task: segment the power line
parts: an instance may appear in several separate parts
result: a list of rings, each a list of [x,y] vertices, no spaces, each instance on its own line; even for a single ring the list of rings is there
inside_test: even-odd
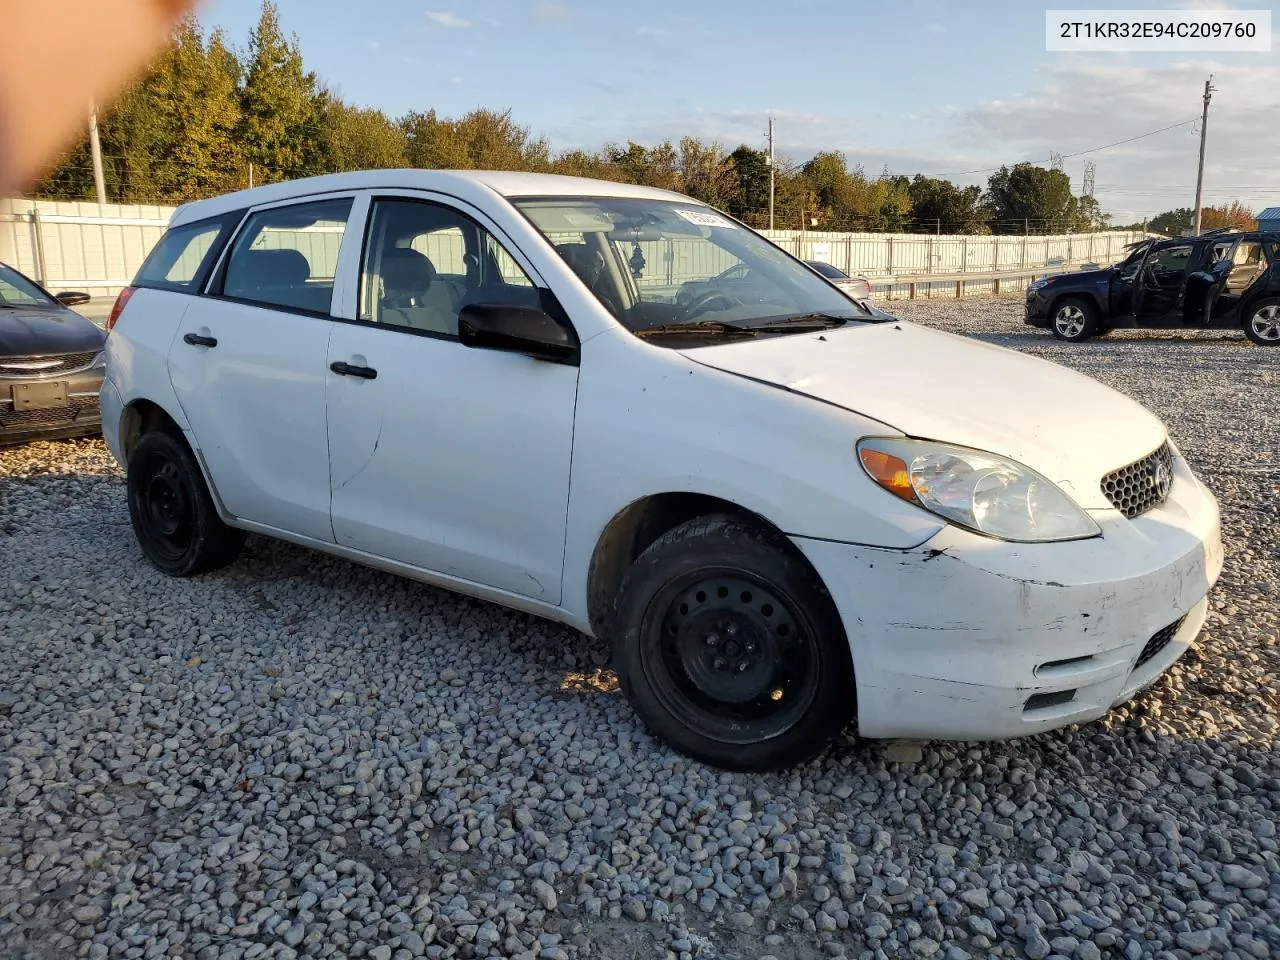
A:
[[[1050,162],[1056,159],[1067,159],[1082,156],[1140,140],[1183,126],[1200,121],[1198,116],[1139,135],[1088,149],[1066,154],[1051,154]],[[937,178],[960,176],[997,171],[1007,163],[992,167],[947,173],[925,174]]]

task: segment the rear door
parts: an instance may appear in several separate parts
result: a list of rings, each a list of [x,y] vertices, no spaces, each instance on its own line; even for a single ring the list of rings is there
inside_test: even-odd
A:
[[[336,269],[353,210],[354,193],[298,199],[251,209],[201,297],[192,299],[170,351],[170,377],[219,497],[234,517],[322,541],[332,542],[326,418],[327,350],[331,327],[329,316],[340,274]]]
[[[347,322],[336,323],[329,346],[328,425],[334,533],[339,544],[388,559],[556,605],[560,600],[578,367],[462,345],[458,338],[458,313],[469,302],[540,305],[544,286],[531,265],[485,214],[456,200],[428,194],[398,195],[385,193],[371,199],[358,289],[348,291]]]
[[[1254,238],[1240,240],[1229,253],[1229,262],[1216,282],[1211,298],[1210,312],[1213,320],[1234,321],[1242,302],[1266,276],[1269,268],[1262,240]]]

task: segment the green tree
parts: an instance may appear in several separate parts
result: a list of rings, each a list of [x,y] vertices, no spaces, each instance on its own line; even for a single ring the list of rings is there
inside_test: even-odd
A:
[[[959,187],[950,181],[916,174],[906,188],[911,207],[911,215],[916,231],[974,234],[987,232],[985,212],[980,206],[982,190],[977,186]]]
[[[238,64],[217,31],[206,40],[196,19],[188,17],[177,23],[170,42],[145,75],[128,90],[99,121],[108,199],[119,202],[181,202],[242,187],[245,169],[237,135],[239,108],[237,97]],[[36,190],[37,195],[89,198],[95,196],[87,137]]]
[[[633,141],[628,141],[626,148],[611,144],[605,147],[603,153],[608,162],[621,172],[626,182],[677,191],[683,187],[679,164],[679,159],[676,148],[667,140],[651,148],[643,146]]]
[[[323,118],[326,170],[335,171],[396,168],[405,166],[407,142],[404,129],[379,110],[353,107],[331,96]]]
[[[1092,196],[1085,195],[1077,199],[1075,215],[1072,230],[1080,232],[1091,232],[1109,229],[1111,225],[1111,217],[1102,211],[1096,199]]]
[[[533,136],[528,128],[515,123],[509,110],[498,112],[481,108],[455,120],[439,118],[435,110],[409,113],[399,122],[406,138],[406,158],[410,166],[427,169],[476,169],[542,171],[551,167],[549,147],[544,139]]]
[[[678,163],[683,192],[696,199],[722,209],[728,209],[734,198],[737,185],[732,163],[718,144],[707,145],[692,137],[685,137],[680,140]]]
[[[237,95],[238,64],[217,31],[204,44],[197,21],[188,19],[146,90],[150,105],[161,120],[163,145],[155,174],[158,187],[165,196],[185,200],[241,188],[246,174],[243,150],[236,134],[241,117]]]
[[[1020,163],[1011,167],[1003,166],[989,178],[986,201],[991,210],[993,233],[1022,233],[1024,229],[1045,233],[1066,232],[1075,226],[1078,212],[1078,202],[1072,193],[1069,177],[1061,171],[1048,169],[1028,163]]]
[[[1194,213],[1190,207],[1183,207],[1161,213],[1150,219],[1147,224],[1148,229],[1171,236],[1177,236],[1189,231],[1192,225]]]
[[[767,212],[769,197],[769,170],[767,154],[743,144],[730,154],[728,159],[731,171],[732,186],[728,209],[737,218],[756,227],[767,227]]]
[[[259,20],[250,37],[240,97],[242,114],[238,132],[247,159],[260,169],[259,179],[283,179],[320,173],[325,169],[325,141],[322,134],[327,95],[320,87],[316,75],[306,70],[296,37],[286,37],[282,31],[277,8],[270,0],[264,0]]]

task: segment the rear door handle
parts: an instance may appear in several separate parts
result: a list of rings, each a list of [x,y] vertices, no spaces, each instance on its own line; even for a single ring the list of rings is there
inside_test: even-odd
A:
[[[344,376],[352,376],[369,380],[376,379],[377,375],[376,369],[370,367],[353,365],[341,361],[330,364],[330,369],[333,373]]]
[[[186,333],[183,338],[184,342],[190,345],[212,348],[217,346],[218,342],[216,338],[193,333]]]

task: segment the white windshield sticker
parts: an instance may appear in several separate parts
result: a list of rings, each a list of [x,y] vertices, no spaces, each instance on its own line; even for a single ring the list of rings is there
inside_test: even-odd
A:
[[[564,212],[563,217],[566,222],[575,227],[591,229],[591,228],[609,230],[612,226],[612,222],[607,218],[602,216],[569,212]]]
[[[724,217],[710,210],[686,210],[677,208],[674,212],[679,216],[689,222],[698,226],[711,227],[731,228],[735,225]]]

